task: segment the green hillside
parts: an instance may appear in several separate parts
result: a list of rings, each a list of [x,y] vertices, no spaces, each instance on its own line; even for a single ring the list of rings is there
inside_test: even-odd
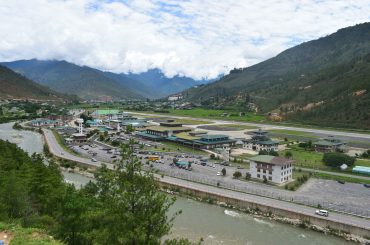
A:
[[[36,82],[45,86],[47,86],[54,90],[62,93],[73,94],[85,99],[97,99],[103,96],[109,96],[115,99],[132,99],[141,98],[143,97],[133,92],[127,87],[116,81],[115,80],[103,75],[103,72],[86,66],[80,66],[64,61],[51,61],[29,60],[21,60],[19,61],[2,63],[2,64],[15,71],[26,76]]]
[[[75,97],[71,96],[66,96],[53,91],[46,87],[38,84],[20,75],[5,67],[0,65],[0,99],[28,99],[45,100],[62,101],[76,99]]]
[[[328,126],[355,127],[370,128],[369,94],[370,88],[370,65],[369,61],[370,47],[370,22],[339,30],[333,34],[313,41],[307,42],[287,50],[273,58],[250,67],[233,71],[228,75],[214,83],[185,91],[186,100],[197,102],[209,107],[238,107],[238,109],[248,109],[251,102],[255,105],[260,113],[277,112],[287,120]]]

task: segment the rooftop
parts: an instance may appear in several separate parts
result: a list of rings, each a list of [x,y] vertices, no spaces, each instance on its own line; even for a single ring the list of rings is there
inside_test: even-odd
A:
[[[249,158],[249,160],[262,163],[266,163],[276,165],[284,165],[290,163],[294,163],[294,160],[285,158],[283,157],[274,156],[266,155],[260,155],[253,157]]]
[[[147,130],[158,131],[158,132],[175,131],[191,131],[191,129],[190,128],[182,127],[172,127],[156,126],[150,126],[152,127],[148,127]]]
[[[196,137],[189,134],[190,133],[183,132],[175,135],[177,138],[188,140],[199,140],[200,138],[201,137]]]

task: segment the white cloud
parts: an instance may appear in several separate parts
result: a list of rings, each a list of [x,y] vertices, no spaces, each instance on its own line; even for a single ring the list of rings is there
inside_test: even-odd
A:
[[[233,68],[249,66],[271,57],[291,46],[332,33],[341,28],[370,20],[370,4],[368,0],[328,0],[324,1],[302,0],[273,0],[259,1],[245,0],[241,1],[231,0],[216,1],[212,0],[187,1],[163,0],[96,1],[90,0],[13,0],[0,2],[0,60],[5,61],[36,58],[41,59],[62,59],[82,65],[118,72],[142,72],[152,68],[159,68],[168,76],[180,74],[196,78],[208,77],[212,78]]]

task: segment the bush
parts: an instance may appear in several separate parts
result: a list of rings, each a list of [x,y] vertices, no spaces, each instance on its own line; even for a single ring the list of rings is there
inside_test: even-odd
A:
[[[224,177],[226,174],[226,169],[224,167],[221,172]]]
[[[237,172],[234,172],[233,177],[237,179],[241,177],[242,175],[243,174],[239,171],[235,171]]]
[[[246,178],[245,176],[246,180],[247,180],[251,179],[251,175],[248,171],[246,174]]]
[[[285,153],[285,157],[288,158],[292,158],[293,154],[289,151],[288,151],[286,152]]]
[[[350,166],[354,165],[356,159],[353,157],[346,155],[342,153],[335,152],[331,152],[329,153],[325,153],[323,157],[323,161],[327,166],[334,167],[339,167],[343,164]]]

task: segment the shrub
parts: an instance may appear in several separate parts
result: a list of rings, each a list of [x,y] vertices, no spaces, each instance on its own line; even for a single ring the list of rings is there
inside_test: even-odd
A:
[[[237,172],[234,172],[233,177],[237,179],[241,177],[242,175],[243,174],[239,171],[235,171]]]
[[[248,171],[246,174],[246,180],[247,180],[251,179],[251,175]]]
[[[289,151],[288,151],[286,152],[285,153],[285,157],[290,158],[294,155]]]
[[[338,167],[342,165],[343,164],[350,166],[354,165],[354,163],[356,159],[353,157],[346,155],[342,153],[335,152],[331,152],[329,153],[325,153],[323,157],[323,161],[327,166],[334,167]]]
[[[227,175],[226,174],[226,169],[224,167],[221,171],[223,176]]]

